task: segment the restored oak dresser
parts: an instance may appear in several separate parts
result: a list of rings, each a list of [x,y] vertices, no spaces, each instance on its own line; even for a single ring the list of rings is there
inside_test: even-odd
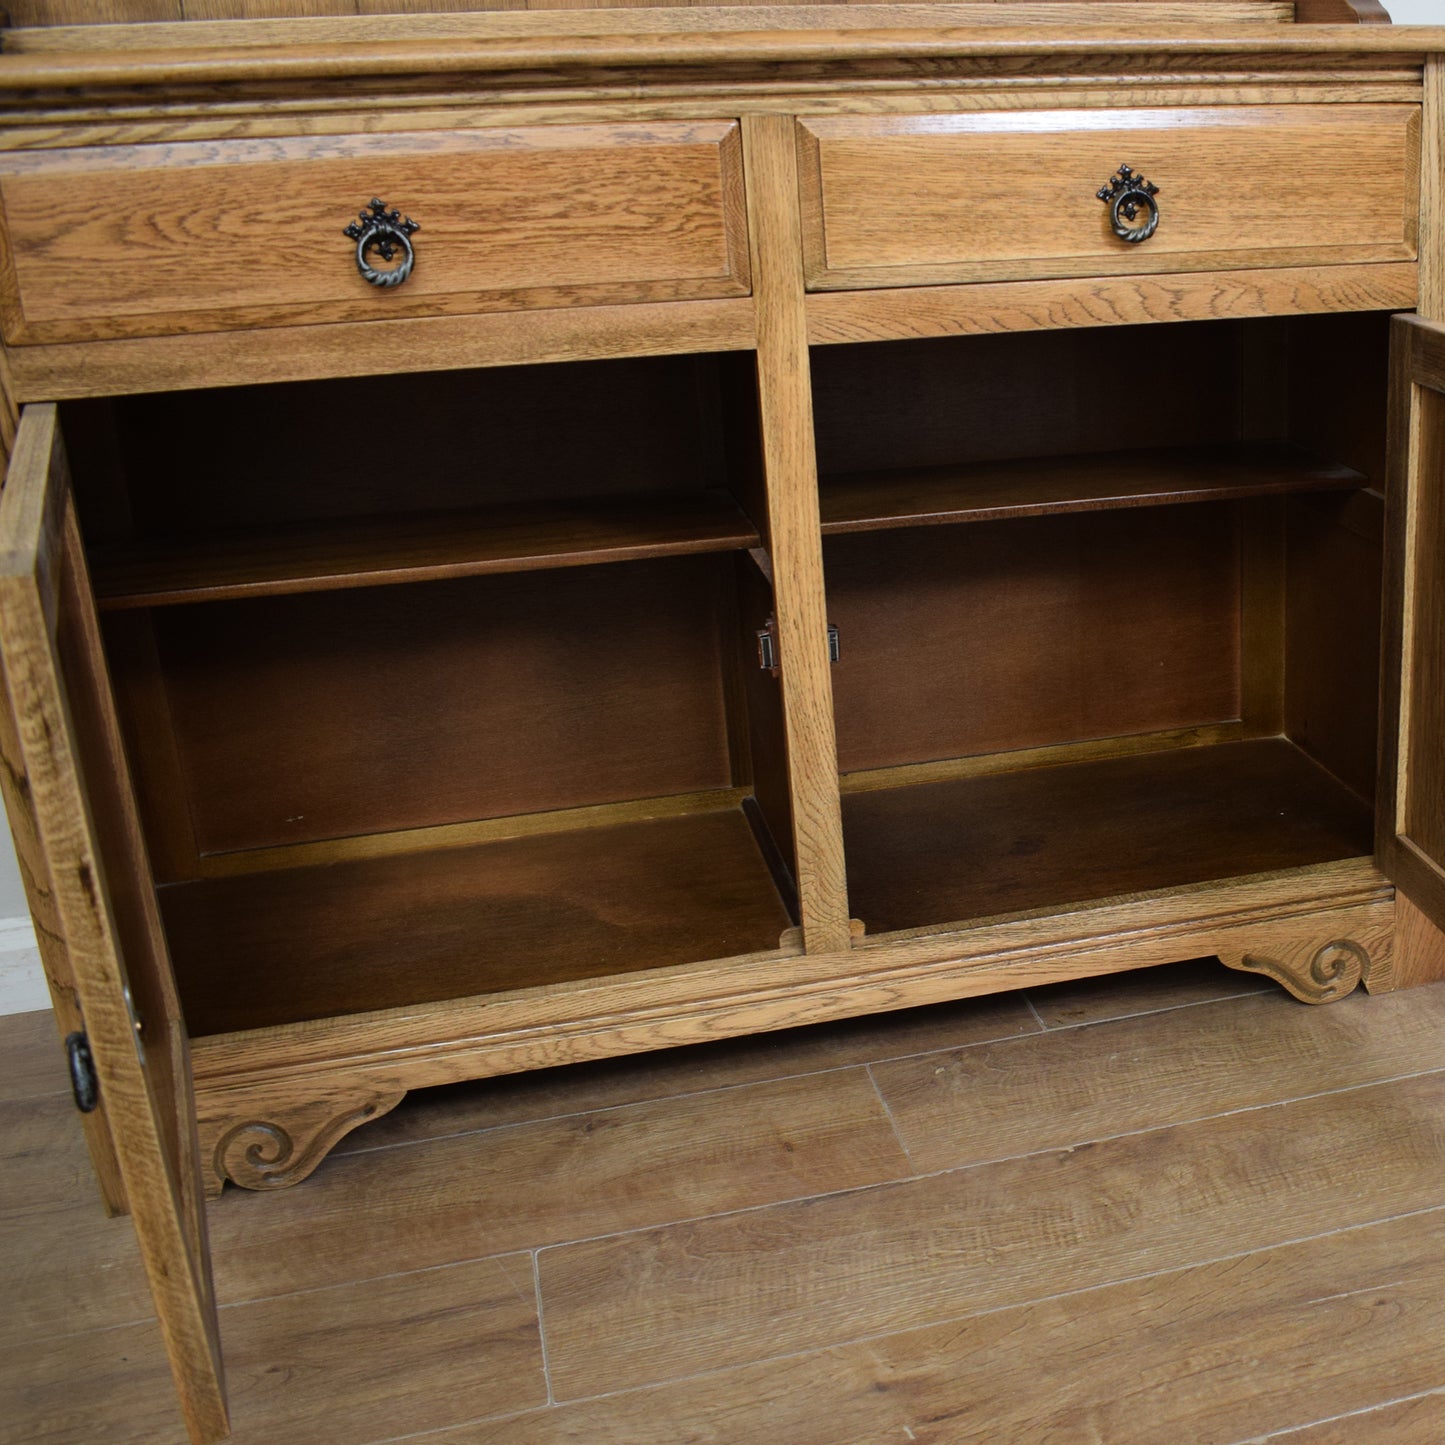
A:
[[[1359,23],[1347,0],[975,5],[514,12],[183,22],[174,0],[105,6],[120,23],[71,26],[66,3],[17,5],[0,54],[0,426],[10,465],[0,502],[0,751],[8,810],[104,1199],[133,1215],[194,1438],[221,1439],[227,1425],[204,1229],[205,1193],[301,1181],[342,1135],[427,1085],[1213,954],[1315,1001],[1445,977],[1445,31]]]

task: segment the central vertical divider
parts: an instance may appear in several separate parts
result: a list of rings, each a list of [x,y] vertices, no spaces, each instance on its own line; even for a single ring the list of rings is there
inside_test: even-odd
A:
[[[771,557],[802,932],[807,953],[847,950],[850,940],[826,617],[793,117],[768,114],[741,118],[756,324],[757,383],[763,462],[767,487],[767,547]]]

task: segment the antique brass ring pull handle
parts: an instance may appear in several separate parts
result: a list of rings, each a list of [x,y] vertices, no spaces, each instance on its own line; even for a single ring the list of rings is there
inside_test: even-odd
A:
[[[1135,173],[1129,165],[1121,165],[1110,181],[1096,193],[1098,198],[1110,206],[1110,221],[1115,234],[1122,240],[1133,243],[1145,241],[1153,235],[1159,224],[1159,208],[1154,198],[1160,189]],[[1145,219],[1139,220],[1142,211]]]
[[[345,228],[344,234],[356,241],[356,265],[362,277],[370,284],[383,287],[395,287],[406,281],[413,269],[415,258],[410,235],[420,229],[419,224],[395,210],[388,211],[383,201],[374,197],[368,208],[359,213],[359,217]],[[374,254],[389,265],[384,270],[371,265],[370,257]]]

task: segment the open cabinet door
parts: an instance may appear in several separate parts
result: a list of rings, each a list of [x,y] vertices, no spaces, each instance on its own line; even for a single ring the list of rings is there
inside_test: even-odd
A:
[[[27,823],[41,844],[47,877],[32,882],[50,891],[51,917],[58,921],[137,1236],[190,1433],[196,1442],[216,1441],[228,1433],[215,1302],[210,1275],[187,1042],[119,735],[54,405],[27,407],[21,419],[6,483],[0,495],[0,662],[15,727],[4,731],[10,797],[31,811]]]
[[[1381,783],[1377,835],[1377,862],[1404,894],[1440,928],[1445,930],[1445,326],[1399,315],[1392,323],[1389,488],[1387,508],[1385,679],[1381,745]]]

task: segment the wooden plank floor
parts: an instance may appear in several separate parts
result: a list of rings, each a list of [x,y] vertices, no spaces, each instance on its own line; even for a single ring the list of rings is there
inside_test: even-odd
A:
[[[432,1445],[900,1445],[904,1442],[1138,1442],[1439,1445],[1445,1422],[1445,984],[1313,1009],[1210,962],[422,1094],[347,1142],[307,1184],[275,1195],[229,1191],[210,1211],[237,1442],[363,1445],[403,1440]],[[3,1445],[181,1445],[184,1440],[128,1223],[101,1217],[48,1015],[0,1018],[0,1435]]]

